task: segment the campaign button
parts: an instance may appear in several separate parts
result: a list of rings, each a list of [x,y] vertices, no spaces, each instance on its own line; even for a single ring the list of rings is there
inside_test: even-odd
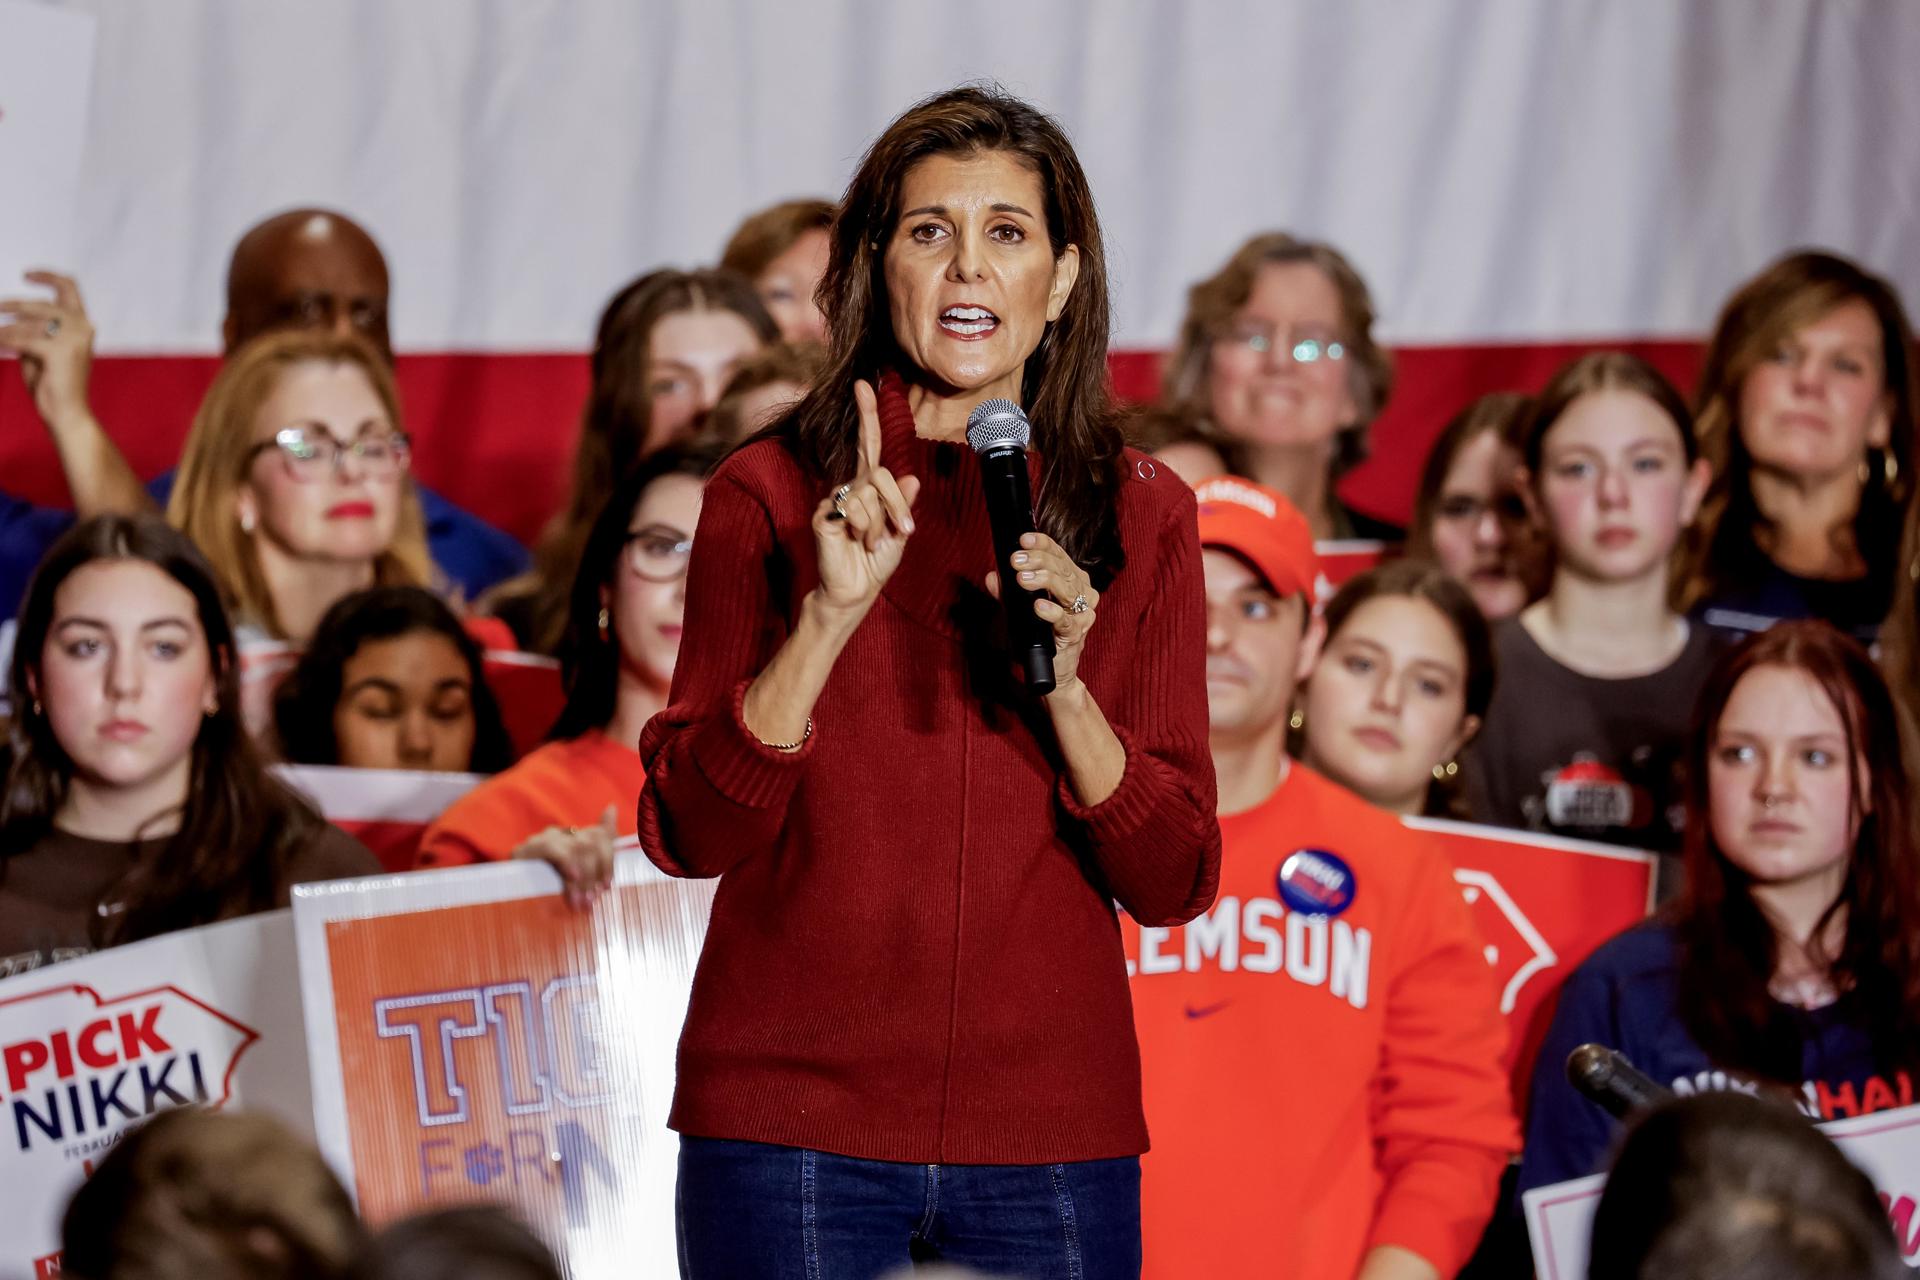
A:
[[[1356,877],[1346,862],[1331,851],[1307,848],[1295,851],[1284,860],[1276,875],[1276,887],[1281,899],[1290,910],[1311,915],[1338,916],[1350,907],[1357,892]]]

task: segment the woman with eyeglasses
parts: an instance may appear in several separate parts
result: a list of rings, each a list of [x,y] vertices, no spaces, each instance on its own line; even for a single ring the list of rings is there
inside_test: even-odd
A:
[[[1231,471],[1283,492],[1308,519],[1316,540],[1368,539],[1399,540],[1399,528],[1345,507],[1334,490],[1339,479],[1368,455],[1368,429],[1392,390],[1392,362],[1372,338],[1373,304],[1365,282],[1341,253],[1331,246],[1276,232],[1260,234],[1243,245],[1216,274],[1194,285],[1162,391],[1164,404],[1200,416],[1222,440]]]
[[[1549,559],[1542,531],[1530,513],[1519,482],[1521,459],[1516,433],[1533,404],[1528,397],[1511,391],[1477,397],[1448,423],[1428,452],[1405,549],[1409,559],[1433,561],[1466,588],[1484,616],[1491,622],[1514,614],[1544,592]]]
[[[373,585],[429,585],[436,575],[427,547],[424,522],[409,472],[410,453],[392,375],[378,354],[359,338],[320,331],[271,333],[250,343],[224,364],[194,419],[168,509],[168,519],[196,542],[219,574],[235,615],[239,642],[270,639],[304,645],[327,610],[342,597]]]
[[[673,446],[653,454],[618,488],[590,531],[573,588],[561,663],[568,698],[546,744],[453,804],[423,836],[416,865],[434,867],[513,857],[546,859],[556,865],[574,893],[604,878],[615,839],[636,834],[635,799],[645,778],[637,746],[643,725],[666,704],[681,637],[686,571],[701,505],[704,479],[719,455],[715,446]]]

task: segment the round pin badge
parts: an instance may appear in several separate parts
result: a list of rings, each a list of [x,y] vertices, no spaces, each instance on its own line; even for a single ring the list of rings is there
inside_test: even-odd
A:
[[[1335,853],[1321,849],[1303,848],[1289,855],[1282,863],[1276,875],[1276,886],[1280,897],[1289,910],[1312,915],[1338,916],[1350,907],[1357,893],[1357,881],[1349,865]]]

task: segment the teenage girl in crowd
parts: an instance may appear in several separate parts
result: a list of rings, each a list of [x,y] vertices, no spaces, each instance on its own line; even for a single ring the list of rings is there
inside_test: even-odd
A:
[[[512,857],[547,857],[567,876],[589,883],[610,864],[615,839],[635,834],[636,801],[645,775],[636,749],[643,725],[664,706],[675,666],[682,622],[686,570],[702,500],[703,479],[716,457],[711,449],[675,447],[656,453],[619,487],[591,531],[574,588],[563,665],[568,700],[545,745],[453,804],[423,835],[417,865],[433,867]]]
[[[75,526],[48,551],[23,604],[10,674],[18,711],[8,730],[0,805],[0,973],[20,972],[95,949],[287,904],[292,884],[379,871],[374,857],[265,772],[239,719],[234,641],[213,572],[191,542],[155,517],[100,516]]]
[[[1336,248],[1275,232],[1257,236],[1241,247],[1215,275],[1192,286],[1187,313],[1167,367],[1163,401],[1203,419],[1230,444],[1234,471],[1286,494],[1308,516],[1316,539],[1398,538],[1400,530],[1345,507],[1334,492],[1338,479],[1367,456],[1369,427],[1392,390],[1392,369],[1388,353],[1373,340],[1374,307],[1365,282]]]
[[[827,324],[815,296],[829,261],[829,234],[836,206],[821,198],[802,198],[782,202],[749,216],[733,233],[723,251],[719,266],[749,280],[786,342],[820,344],[827,340]]]
[[[1707,466],[1697,455],[1690,416],[1675,390],[1645,361],[1622,353],[1598,353],[1579,358],[1558,372],[1541,394],[1521,441],[1528,497],[1554,549],[1555,567],[1546,597],[1494,628],[1499,683],[1467,766],[1472,813],[1478,821],[1665,850],[1677,849],[1680,822],[1674,765],[1683,747],[1695,698],[1714,657],[1709,631],[1674,613],[1669,603],[1671,553],[1696,512],[1708,481]]]
[[[1182,927],[1125,926],[1152,1148],[1142,1162],[1146,1277],[1263,1276],[1321,1280],[1431,1280],[1456,1273],[1485,1226],[1518,1132],[1500,1059],[1506,1037],[1491,973],[1446,859],[1426,836],[1287,755],[1288,709],[1321,632],[1311,602],[1319,568],[1306,520],[1279,494],[1233,477],[1200,485],[1199,533],[1203,549],[1210,752],[1218,775],[1223,848],[1220,895],[1206,914]]]
[[[1380,807],[1401,815],[1464,816],[1458,793],[1458,757],[1477,732],[1493,698],[1495,670],[1489,626],[1465,588],[1437,566],[1416,560],[1398,560],[1365,572],[1345,584],[1324,609],[1324,638],[1294,717],[1301,732],[1301,757],[1308,765]]]
[[[1518,482],[1521,458],[1515,439],[1533,402],[1526,396],[1505,392],[1480,396],[1449,422],[1431,448],[1424,467],[1407,540],[1407,557],[1433,561],[1466,586],[1487,620],[1510,617],[1539,595],[1547,557]]]
[[[571,494],[542,534],[531,573],[505,585],[486,602],[489,609],[509,624],[522,648],[556,655],[568,626],[571,594],[588,535],[616,488],[649,455],[700,431],[736,370],[780,335],[749,281],[732,271],[661,269],[634,280],[613,297],[600,317],[592,358],[592,379],[574,459]]]
[[[1915,485],[1914,335],[1895,289],[1846,259],[1820,252],[1799,252],[1782,259],[1735,292],[1718,320],[1696,401],[1702,450],[1712,464],[1713,482],[1690,540],[1681,603],[1712,626],[1740,634],[1764,628],[1780,618],[1821,617],[1870,644],[1886,614],[1906,566],[1898,554],[1903,518]]]
[[[512,761],[512,746],[485,676],[480,648],[442,600],[419,587],[393,586],[360,591],[336,603],[321,621],[305,653],[274,691],[273,712],[280,755],[289,762],[354,768],[496,773]]]
[[[223,364],[192,424],[168,507],[168,518],[204,552],[228,595],[241,642],[272,638],[304,645],[325,612],[344,595],[377,584],[428,585],[437,577],[429,555],[421,509],[409,472],[410,450],[391,373],[374,348],[357,338],[319,329],[271,333],[252,342]]]
[[[1920,1064],[1920,896],[1901,732],[1887,686],[1864,649],[1823,622],[1786,622],[1745,642],[1717,665],[1700,699],[1700,723],[1687,751],[1687,888],[1666,914],[1603,945],[1568,978],[1534,1073],[1522,1189],[1593,1173],[1610,1147],[1614,1123],[1567,1084],[1563,1066],[1572,1048],[1593,1041],[1616,1049],[1659,1083],[1681,1090],[1774,1088],[1793,1094],[1819,1120],[1856,1115],[1913,1102],[1913,1073]]]

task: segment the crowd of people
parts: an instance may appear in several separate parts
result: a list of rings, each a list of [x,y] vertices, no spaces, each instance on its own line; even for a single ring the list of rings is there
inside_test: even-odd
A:
[[[50,295],[0,299],[0,350],[13,352],[70,483],[72,513],[0,499],[0,611],[13,615],[0,821],[0,976],[286,902],[290,887],[379,865],[270,769],[271,762],[486,774],[422,836],[418,867],[529,857],[553,864],[577,901],[607,885],[622,837],[674,873],[727,876],[681,1046],[682,1247],[696,1274],[746,1274],[737,1200],[789,1150],[861,1164],[1066,1168],[1088,1236],[1137,1188],[1146,1274],[1433,1277],[1493,1266],[1514,1192],[1603,1168],[1618,1126],[1563,1079],[1570,1048],[1609,1044],[1664,1084],[1780,1095],[1818,1119],[1909,1103],[1920,1058],[1920,894],[1904,726],[1920,695],[1914,333],[1893,287],[1838,253],[1794,250],[1732,293],[1690,396],[1637,356],[1606,350],[1466,406],[1438,434],[1406,529],[1341,499],[1394,381],[1367,284],[1338,248],[1275,231],[1253,237],[1192,291],[1156,404],[1107,405],[1105,263],[1079,166],[1043,116],[994,95],[961,90],[896,121],[838,202],[798,199],[748,217],[711,268],[653,270],[616,291],[599,319],[568,497],[530,550],[416,482],[387,326],[388,270],[373,237],[344,214],[306,208],[266,218],[236,245],[226,283],[225,355],[172,474],[143,486],[88,406],[93,330],[73,279],[35,274]],[[1492,976],[1443,853],[1401,817],[1421,814],[1613,843],[1661,854],[1661,913],[1605,945],[1569,977],[1518,1113]],[[1033,416],[1038,530],[1012,564],[994,564],[976,479],[952,461],[972,405],[1002,390]],[[1056,634],[1060,692],[1037,713],[979,651],[1014,572]],[[489,648],[557,657],[566,700],[543,745],[516,758],[482,659]],[[956,893],[1025,948],[907,972],[901,1008],[872,1002],[866,976],[955,933]],[[930,779],[908,814],[853,804],[877,760]],[[259,717],[242,705],[244,657],[269,642],[299,652]],[[1383,560],[1328,592],[1318,542],[1382,541]],[[903,845],[939,858],[947,883],[889,889]],[[845,1016],[887,1047],[822,1050],[819,1020]],[[125,1142],[73,1210],[105,1214],[103,1175],[146,1157]],[[843,939],[842,956],[792,959],[808,931]],[[792,1074],[771,1067],[802,1045],[832,1059]],[[1009,1097],[1040,1118],[1009,1127],[995,1108]],[[980,723],[943,710],[977,699]]]

